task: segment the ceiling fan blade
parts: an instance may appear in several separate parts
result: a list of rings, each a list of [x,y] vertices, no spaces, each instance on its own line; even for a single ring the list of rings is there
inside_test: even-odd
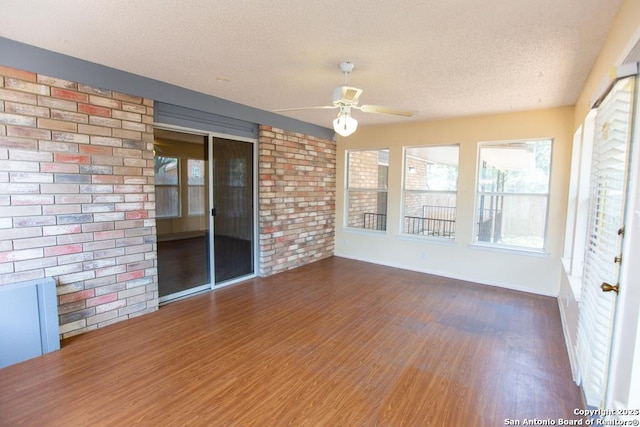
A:
[[[361,105],[363,106],[354,107],[362,111],[368,113],[388,114],[406,117],[413,117],[416,113],[416,111],[399,109],[381,106],[373,105]]]
[[[323,109],[334,109],[339,107],[335,105],[330,105],[332,106],[322,106],[302,107],[290,108],[273,110],[273,112],[283,112],[294,111],[302,110]]]

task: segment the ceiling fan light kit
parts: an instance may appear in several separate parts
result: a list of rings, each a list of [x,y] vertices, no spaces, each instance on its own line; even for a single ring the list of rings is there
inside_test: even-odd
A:
[[[356,131],[358,123],[356,119],[346,114],[342,115],[341,113],[333,122],[333,125],[335,132],[344,137],[348,136],[352,134]]]
[[[333,92],[333,99],[332,105],[322,106],[292,108],[276,110],[274,112],[283,112],[299,110],[316,109],[340,109],[337,118],[333,120],[333,127],[336,133],[344,137],[348,136],[354,133],[357,129],[358,121],[351,116],[351,109],[354,108],[366,113],[388,114],[405,117],[411,117],[416,113],[415,111],[392,108],[374,105],[366,105],[358,106],[358,100],[363,90],[348,85],[348,76],[353,69],[354,65],[349,62],[342,62],[339,67],[345,78],[344,84],[335,88]]]

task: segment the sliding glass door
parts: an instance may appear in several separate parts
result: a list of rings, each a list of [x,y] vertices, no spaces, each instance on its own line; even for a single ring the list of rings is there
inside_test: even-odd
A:
[[[253,144],[248,142],[213,137],[213,165],[212,169],[213,181],[214,247],[215,283],[220,284],[254,273],[254,213]]]
[[[155,129],[154,154],[159,297],[162,302],[210,289],[214,285],[223,285],[255,273],[254,143],[171,130]]]
[[[209,209],[208,136],[156,129],[154,145],[154,162],[156,193],[156,213],[159,293],[160,301],[179,297],[202,290],[209,289],[211,285],[210,252],[210,230]]]

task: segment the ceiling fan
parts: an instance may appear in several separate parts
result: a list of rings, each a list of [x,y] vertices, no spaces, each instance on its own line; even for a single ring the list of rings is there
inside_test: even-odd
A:
[[[313,109],[339,109],[338,116],[333,122],[333,126],[335,131],[342,136],[348,136],[355,132],[358,123],[356,119],[351,116],[351,109],[356,109],[366,113],[370,113],[387,114],[406,117],[411,117],[416,113],[415,111],[399,109],[375,105],[358,105],[358,100],[363,90],[348,85],[348,77],[355,66],[349,62],[342,62],[339,67],[345,78],[344,84],[335,88],[333,92],[333,100],[332,105],[307,107],[292,108],[273,110],[276,112],[282,112]]]

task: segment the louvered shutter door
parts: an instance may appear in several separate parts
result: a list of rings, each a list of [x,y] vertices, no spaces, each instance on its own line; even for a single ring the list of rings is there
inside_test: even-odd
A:
[[[577,352],[580,376],[588,406],[601,407],[604,403],[616,296],[613,292],[603,293],[600,287],[604,281],[613,285],[617,283],[619,266],[613,259],[620,254],[622,237],[617,233],[624,221],[624,206],[626,186],[626,173],[630,136],[634,81],[632,77],[618,81],[599,107],[596,122],[596,130],[592,159],[589,224],[584,267],[578,331]]]

